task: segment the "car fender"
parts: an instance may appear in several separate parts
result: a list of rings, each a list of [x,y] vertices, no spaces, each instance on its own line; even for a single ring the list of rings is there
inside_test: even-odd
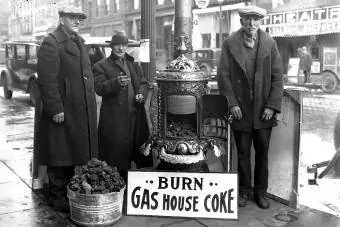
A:
[[[211,68],[208,64],[204,63],[203,63],[199,65],[200,70],[202,67],[205,67],[207,70],[208,75],[210,75],[212,69]]]
[[[0,85],[3,86],[4,86],[4,77],[6,77],[6,81],[9,89],[10,88],[12,87],[12,79],[10,75],[10,71],[7,69],[3,69],[1,70],[0,79]]]
[[[328,70],[323,70],[321,73],[321,74],[325,72],[328,72],[334,74],[338,81],[339,83],[340,81],[340,76],[337,74],[339,73],[337,73],[332,70],[326,69]]]

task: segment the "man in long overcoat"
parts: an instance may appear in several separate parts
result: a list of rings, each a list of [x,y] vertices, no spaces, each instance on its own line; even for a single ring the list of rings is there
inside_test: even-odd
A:
[[[97,156],[98,149],[96,117],[96,107],[94,83],[89,57],[84,45],[84,41],[77,33],[80,21],[87,17],[77,7],[66,7],[59,10],[60,25],[44,39],[38,53],[38,61],[37,68],[39,89],[41,94],[42,104],[39,132],[39,165],[47,165],[47,171],[49,178],[49,198],[53,204],[61,209],[67,208],[66,186],[73,174],[74,165],[84,165],[92,158]]]
[[[247,6],[239,10],[242,28],[234,33],[224,41],[223,45],[218,73],[218,80],[219,92],[228,99],[230,111],[234,118],[232,125],[234,132],[234,136],[237,148],[238,158],[239,186],[239,206],[246,206],[248,198],[248,194],[251,188],[251,166],[250,159],[251,145],[253,140],[255,152],[254,191],[254,198],[259,207],[265,209],[269,207],[269,201],[264,197],[268,187],[268,151],[272,127],[277,125],[275,114],[280,112],[283,91],[282,70],[282,63],[276,43],[266,32],[259,29],[260,21],[265,15],[265,10],[255,6]]]
[[[147,90],[147,81],[144,76],[141,68],[126,51],[128,43],[128,39],[124,31],[115,31],[112,37],[111,41],[107,41],[110,45],[112,50],[111,55],[107,58],[95,64],[93,70],[95,81],[95,87],[96,93],[102,97],[102,102],[100,112],[98,131],[99,145],[99,155],[100,159],[106,161],[109,165],[116,166],[121,174],[126,179],[127,170],[129,169],[132,161],[140,161],[141,155],[139,157],[136,151],[140,145],[148,139],[148,134],[144,102]],[[143,165],[150,165],[150,163],[140,163]]]

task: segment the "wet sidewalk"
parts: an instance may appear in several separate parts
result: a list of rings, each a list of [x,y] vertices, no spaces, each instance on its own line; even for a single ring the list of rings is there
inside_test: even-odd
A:
[[[69,214],[58,212],[48,206],[46,202],[39,193],[32,191],[32,179],[30,173],[33,145],[33,115],[34,109],[28,105],[28,97],[19,94],[13,98],[15,100],[6,100],[0,97],[0,207],[0,227],[12,227],[21,226],[25,227],[46,226],[75,226],[70,219]],[[263,210],[259,208],[250,200],[247,207],[239,209],[239,217],[237,221],[220,220],[212,219],[195,219],[173,218],[128,216],[124,216],[113,226],[132,227],[158,227],[162,226],[179,227],[199,227],[203,226],[214,227],[236,227],[234,226],[246,227],[340,227],[340,218],[334,215],[319,211],[311,210],[305,207],[294,209],[275,201],[271,200],[271,208],[267,210]],[[316,190],[314,194],[306,194],[303,199],[307,200],[309,196],[311,201],[315,200],[315,196],[320,192]],[[319,103],[310,105],[318,107]],[[315,110],[318,114],[320,111]],[[334,100],[330,103],[334,104]]]
[[[271,208],[267,210],[263,210],[257,207],[254,202],[250,201],[247,207],[239,209],[239,219],[235,221],[208,219],[195,219],[173,218],[153,217],[131,216],[124,216],[113,226],[136,227],[156,227],[165,226],[178,227],[180,226],[193,227],[207,226],[212,227],[229,226],[266,227],[287,226],[292,227],[340,227],[340,219],[336,216],[313,210],[309,210],[306,208],[294,209],[272,200],[271,203]],[[19,170],[29,166],[29,160],[25,163],[24,159],[18,159],[16,160],[0,161],[0,223],[0,227],[19,226],[75,226],[70,219],[69,214],[58,212],[48,206],[46,202],[39,194],[32,191],[30,181],[24,172],[29,172],[29,168],[21,172]]]

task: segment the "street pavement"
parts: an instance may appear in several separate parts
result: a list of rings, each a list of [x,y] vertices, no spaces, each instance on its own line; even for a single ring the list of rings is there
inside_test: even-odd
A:
[[[0,227],[19,226],[75,226],[70,219],[69,214],[58,212],[48,205],[39,193],[34,192],[31,187],[32,183],[30,172],[31,161],[33,148],[33,137],[34,109],[29,106],[29,98],[26,94],[15,92],[12,100],[5,100],[1,92],[0,99],[0,208]],[[271,208],[267,210],[263,210],[259,208],[250,200],[247,207],[239,209],[239,219],[234,221],[218,219],[198,219],[128,216],[124,215],[114,226],[135,227],[139,227],[148,226],[152,227],[163,226],[177,227],[181,226],[194,227],[204,226],[215,227],[229,226],[266,227],[274,227],[278,226],[293,227],[340,227],[340,219],[335,213],[319,211],[301,205],[298,210],[275,201],[271,199]],[[331,156],[331,152],[320,152],[317,147],[313,147],[313,150],[303,151],[301,162],[303,166],[301,169],[305,169],[308,164],[315,161],[319,162],[322,158],[327,159]],[[319,108],[329,97],[322,94],[312,95],[310,100],[305,100],[306,103],[310,103],[304,113],[308,116],[310,109],[316,113],[320,112]],[[332,139],[332,130],[320,129],[315,135],[316,139],[320,133],[321,144],[325,147],[329,146],[330,141],[325,141]],[[331,96],[330,103],[338,109],[338,104],[340,107],[340,97]],[[300,181],[304,188],[310,187],[305,182],[306,178]],[[309,153],[320,156],[320,158],[309,158]],[[317,106],[313,109],[314,99],[318,101]],[[330,111],[336,112],[338,111],[327,109],[322,112],[327,113]],[[311,113],[310,118],[314,121],[316,117]],[[332,126],[332,120],[330,119],[327,124]],[[323,153],[327,153],[326,157],[321,157]],[[314,123],[308,121],[312,128]],[[308,118],[304,118],[302,122],[306,122]],[[307,130],[309,128],[303,128],[303,132]],[[316,199],[311,196],[310,200]],[[306,140],[310,141],[308,135]],[[324,121],[320,124],[325,125]]]

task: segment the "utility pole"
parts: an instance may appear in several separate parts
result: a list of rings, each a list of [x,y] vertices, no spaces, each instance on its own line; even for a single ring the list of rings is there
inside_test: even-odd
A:
[[[219,4],[219,47],[222,48],[223,37],[222,37],[223,35],[223,31],[222,33],[223,27],[222,28],[223,24],[223,19],[222,6],[223,0],[218,0]]]
[[[184,34],[187,38],[191,47],[192,39],[191,41],[192,33],[192,0],[175,0],[175,32],[174,37],[175,45],[179,45],[180,36]],[[175,48],[174,53],[174,58],[177,58],[179,55],[178,51]]]
[[[149,45],[150,43],[149,50],[150,62],[148,63],[141,63],[145,75],[149,82],[154,82],[154,79],[156,71],[156,61],[155,57],[156,53],[156,18],[156,0],[141,0],[141,39],[149,39]]]

